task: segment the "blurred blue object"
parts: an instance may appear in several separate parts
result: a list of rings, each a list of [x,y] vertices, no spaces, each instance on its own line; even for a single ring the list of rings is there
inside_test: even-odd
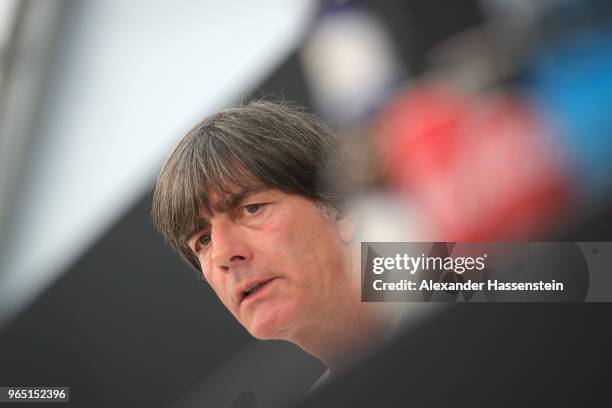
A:
[[[612,193],[612,47],[612,24],[601,28],[592,28],[566,39],[555,46],[541,52],[533,58],[527,72],[527,79],[530,87],[529,91],[559,132],[561,140],[577,168],[577,192],[584,194],[591,200],[600,200]]]

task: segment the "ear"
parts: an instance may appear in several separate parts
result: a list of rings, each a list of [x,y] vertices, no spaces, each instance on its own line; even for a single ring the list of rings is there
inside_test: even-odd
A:
[[[357,224],[355,215],[353,211],[349,211],[338,215],[336,222],[337,229],[340,236],[342,240],[346,243],[352,241],[355,236],[357,229]]]

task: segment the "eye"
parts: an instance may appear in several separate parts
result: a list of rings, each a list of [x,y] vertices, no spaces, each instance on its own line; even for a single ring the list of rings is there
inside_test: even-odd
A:
[[[263,206],[265,204],[255,203],[253,204],[246,205],[245,204],[244,209],[247,213],[252,215],[257,213]]]
[[[204,234],[197,239],[196,245],[198,248],[208,246],[211,241],[211,235],[210,233],[206,233]]]

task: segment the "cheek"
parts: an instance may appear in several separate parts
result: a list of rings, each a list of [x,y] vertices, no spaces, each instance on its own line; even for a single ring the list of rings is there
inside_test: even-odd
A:
[[[299,298],[305,292],[315,302],[328,295],[329,288],[336,286],[334,281],[342,278],[339,272],[342,266],[339,261],[339,255],[343,250],[336,241],[330,225],[319,220],[310,218],[310,222],[286,222],[277,224],[278,230],[275,241],[275,245],[269,249],[268,254],[272,254],[276,266],[298,287],[290,286],[295,291],[294,296]]]
[[[204,278],[219,297],[222,298],[223,289],[225,282],[223,274],[215,273],[212,266],[212,262],[205,255],[199,257],[200,263],[202,266],[202,274]]]
[[[207,281],[219,299],[228,311],[237,318],[236,311],[234,306],[232,302],[231,295],[230,297],[231,292],[227,286],[228,284],[227,279],[218,278]]]
[[[305,268],[304,261],[304,257],[308,252],[308,246],[309,240],[304,234],[302,226],[283,217],[270,224],[264,233],[256,240],[256,254],[260,254],[260,259],[265,259],[266,263],[269,267],[273,267],[289,275],[295,275]]]
[[[277,255],[288,253],[305,253],[308,247],[312,242],[314,232],[316,235],[317,221],[308,210],[303,213],[298,215],[291,213],[281,213],[270,222],[265,230],[265,239],[259,242],[267,242],[267,246],[276,251]]]
[[[206,263],[201,261],[201,265],[203,265],[203,276],[206,281],[224,305],[233,313],[231,306],[229,295],[231,293],[226,286],[227,286],[228,282],[224,274],[216,274],[206,267]]]
[[[208,281],[210,280],[210,270],[208,257],[204,256],[198,256],[198,260],[199,260],[201,266],[201,270],[204,278]]]

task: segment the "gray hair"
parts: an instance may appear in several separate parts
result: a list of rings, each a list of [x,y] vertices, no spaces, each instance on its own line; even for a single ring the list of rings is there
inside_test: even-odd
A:
[[[264,187],[271,188],[310,199],[318,206],[324,216],[331,220],[343,212],[343,198],[338,181],[341,167],[340,152],[337,140],[330,130],[315,117],[300,108],[278,103],[255,101],[245,105],[222,110],[207,117],[190,130],[176,146],[164,164],[155,185],[153,197],[152,218],[155,225],[173,249],[177,251],[186,262],[196,269],[200,270],[199,260],[186,243],[197,224],[200,208],[210,209],[210,193],[220,197],[229,196],[234,190],[248,190]]]

